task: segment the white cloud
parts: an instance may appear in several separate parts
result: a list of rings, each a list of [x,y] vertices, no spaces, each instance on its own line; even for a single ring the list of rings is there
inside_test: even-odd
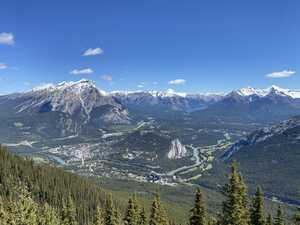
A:
[[[102,75],[101,78],[103,80],[111,82],[113,79],[112,75],[108,74],[104,74],[106,75]]]
[[[140,84],[136,86],[139,88],[143,88],[145,86],[141,84]]]
[[[14,45],[15,41],[14,40],[14,35],[11,33],[7,33],[4,32],[0,33],[0,44],[9,45]]]
[[[296,72],[297,71],[289,70],[285,70],[281,71],[273,72],[271,73],[266,75],[266,77],[271,78],[284,78],[289,77],[295,74]]]
[[[169,84],[176,85],[182,85],[186,83],[186,80],[182,79],[174,79],[176,80],[172,80],[168,82]]]
[[[91,48],[87,49],[83,54],[83,56],[93,56],[103,54],[104,52],[101,48],[97,47],[99,48],[93,48],[95,49]]]
[[[86,69],[75,69],[71,71],[70,70],[70,74],[76,75],[85,74],[92,74],[94,71],[93,70],[89,68],[84,68]]]
[[[4,63],[0,63],[0,70],[7,69],[9,67]]]

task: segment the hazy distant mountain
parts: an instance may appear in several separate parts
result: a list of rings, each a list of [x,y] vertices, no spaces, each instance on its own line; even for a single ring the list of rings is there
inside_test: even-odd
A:
[[[203,109],[212,104],[222,99],[224,95],[220,94],[212,94],[208,93],[202,94],[191,94],[175,92],[171,89],[165,92],[152,91],[122,92],[115,92],[111,93],[114,97],[118,99],[121,103],[128,107],[135,107],[145,108],[149,107],[157,109],[168,110],[182,111],[189,112]]]
[[[283,89],[275,86],[270,87],[272,88],[264,89],[244,88],[236,91],[232,91],[219,101],[203,110],[196,111],[192,115],[197,120],[214,120],[234,122],[271,122],[278,121],[300,114],[300,91],[292,91],[287,89]]]

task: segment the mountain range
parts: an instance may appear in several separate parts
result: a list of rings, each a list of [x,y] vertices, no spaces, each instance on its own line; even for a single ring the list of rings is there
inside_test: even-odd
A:
[[[35,119],[42,123],[39,117],[44,118],[46,114],[55,118],[58,128],[63,129],[61,134],[76,133],[80,132],[87,127],[92,127],[97,129],[107,123],[122,124],[131,122],[135,114],[131,112],[137,111],[141,114],[149,116],[154,113],[158,114],[172,111],[190,114],[194,120],[212,120],[231,121],[258,122],[268,122],[279,121],[295,115],[300,114],[300,91],[294,91],[273,86],[266,89],[245,88],[225,94],[209,94],[211,93],[197,94],[178,93],[171,90],[164,92],[151,91],[125,92],[114,92],[108,93],[97,88],[93,82],[88,80],[81,80],[77,82],[63,82],[57,85],[49,85],[35,88],[27,92],[0,96],[0,118],[25,117],[28,115],[35,115]]]
[[[5,127],[9,127],[14,134],[15,123],[19,124],[33,132],[47,137],[62,137],[72,135],[97,133],[99,129],[116,124],[135,124],[142,120],[150,117],[159,118],[167,118],[174,117],[181,119],[188,118],[196,123],[252,123],[267,124],[283,120],[300,113],[300,91],[293,91],[273,86],[267,89],[245,88],[225,94],[194,94],[180,93],[170,90],[166,92],[149,91],[127,92],[106,92],[97,88],[93,81],[87,80],[81,80],[77,82],[65,82],[55,85],[49,85],[38,87],[26,92],[0,96],[0,120]]]
[[[93,175],[131,179],[144,182],[147,176],[154,173],[155,177],[159,177],[162,184],[171,185],[193,182],[209,185],[216,179],[214,186],[219,183],[227,165],[233,160],[238,161],[244,174],[252,184],[259,183],[271,194],[295,198],[299,183],[297,177],[300,172],[299,161],[299,152],[300,110],[300,92],[281,88],[275,86],[265,89],[244,88],[224,94],[194,94],[180,93],[170,90],[166,92],[151,91],[125,92],[106,92],[96,87],[93,81],[81,80],[76,82],[65,82],[55,85],[49,85],[35,88],[29,91],[0,96],[0,143],[4,143],[16,152],[33,156],[41,160],[60,165],[84,175]],[[207,180],[203,174],[211,174]]]

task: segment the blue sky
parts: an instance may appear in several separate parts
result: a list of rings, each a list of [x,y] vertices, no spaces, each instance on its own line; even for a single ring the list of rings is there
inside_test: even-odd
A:
[[[48,1],[25,1],[12,0],[1,2],[0,15],[0,93],[26,90],[43,83],[54,83],[85,78],[96,81],[97,85],[105,90],[127,90],[146,89],[165,90],[169,88],[179,91],[193,92],[210,91],[226,91],[246,86],[265,87],[275,84],[287,88],[300,89],[300,77],[297,73],[300,69],[300,13],[300,2],[296,0],[246,0],[193,0],[189,1],[165,0],[127,0],[60,1],[56,0]]]

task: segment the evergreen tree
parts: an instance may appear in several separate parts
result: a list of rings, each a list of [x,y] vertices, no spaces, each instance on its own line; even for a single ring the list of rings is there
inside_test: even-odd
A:
[[[161,208],[160,212],[161,210],[160,215],[160,224],[163,225],[169,225],[170,223],[169,219],[165,210],[163,206],[161,206]]]
[[[162,206],[161,203],[160,198],[158,193],[156,193],[156,194],[153,201],[151,209],[150,216],[149,225],[168,225],[168,219],[166,215],[165,211]]]
[[[147,218],[145,208],[143,207],[140,211],[138,222],[138,225],[146,225],[147,223]]]
[[[300,208],[298,208],[298,211],[296,215],[295,216],[294,221],[294,225],[300,225]]]
[[[104,225],[104,219],[102,211],[100,207],[98,206],[97,206],[95,215],[93,225]]]
[[[1,197],[0,198],[0,224],[3,225],[8,225],[8,214],[4,206],[4,203]]]
[[[69,195],[67,201],[63,203],[62,216],[62,224],[65,225],[78,225],[78,223],[76,219],[76,208],[74,204],[73,200],[70,194]]]
[[[22,189],[20,194],[17,200],[13,202],[10,208],[10,219],[9,217],[10,224],[25,225],[38,225],[38,218],[37,216],[38,206],[33,200],[30,196],[28,191],[24,189]]]
[[[251,225],[265,225],[264,205],[263,195],[262,191],[260,187],[258,187],[256,191],[255,195],[252,202],[251,213]]]
[[[14,201],[17,199],[19,191],[16,191],[16,187],[25,186],[30,190],[31,196],[38,204],[42,204],[46,202],[50,205],[53,206],[61,211],[63,204],[62,198],[63,199],[67,200],[69,193],[80,193],[73,196],[74,205],[77,206],[76,211],[78,223],[85,224],[93,220],[94,214],[94,210],[90,210],[98,204],[99,199],[104,199],[105,193],[96,182],[72,173],[67,172],[61,168],[57,168],[49,165],[36,163],[32,161],[10,153],[7,149],[0,146],[0,194],[5,200],[10,199]],[[10,212],[13,207],[6,200],[5,205],[6,211]]]
[[[236,163],[233,163],[231,167],[231,174],[229,179],[229,183],[225,186],[224,191],[225,196],[226,200],[223,204],[223,214],[221,222],[222,225],[249,225],[249,213],[247,199],[247,189],[245,184],[241,176],[238,172]]]
[[[274,225],[282,225],[286,224],[284,222],[282,210],[280,206],[279,205],[277,212],[277,214],[274,221]]]
[[[156,195],[152,203],[150,215],[149,225],[160,225],[160,206],[159,197]]]
[[[170,221],[169,224],[170,225],[176,225],[174,221]]]
[[[215,218],[213,217],[209,217],[207,221],[207,225],[219,225],[219,221]]]
[[[248,205],[249,204],[248,200],[247,187],[245,183],[241,174],[239,174],[239,180],[241,189],[240,190],[240,194],[242,201],[242,205],[243,211],[242,209],[243,215],[242,220],[245,221],[246,224],[249,224],[250,222],[250,211]]]
[[[133,198],[134,207],[135,211],[135,216],[134,214],[135,218],[135,220],[138,224],[140,213],[140,208],[138,200],[136,193],[134,193]]]
[[[133,199],[131,198],[129,198],[128,204],[124,220],[124,224],[127,225],[136,225],[137,223],[137,215],[135,203]]]
[[[39,225],[57,225],[61,223],[59,217],[57,213],[53,208],[48,205],[50,204],[45,203],[42,208],[39,217]]]
[[[266,221],[266,225],[273,225],[273,220],[271,215],[269,214]]]
[[[121,218],[122,217],[120,212],[117,208],[116,206],[115,209],[115,214],[114,212],[116,224],[121,224],[122,223]]]
[[[119,216],[117,211],[114,206],[112,198],[112,197],[111,193],[106,199],[105,210],[104,224],[107,225],[120,225],[118,224],[119,220]]]
[[[189,220],[189,224],[192,225],[206,225],[206,210],[204,204],[203,197],[200,189],[198,188],[196,192],[194,204],[194,206],[191,210],[191,215]]]

